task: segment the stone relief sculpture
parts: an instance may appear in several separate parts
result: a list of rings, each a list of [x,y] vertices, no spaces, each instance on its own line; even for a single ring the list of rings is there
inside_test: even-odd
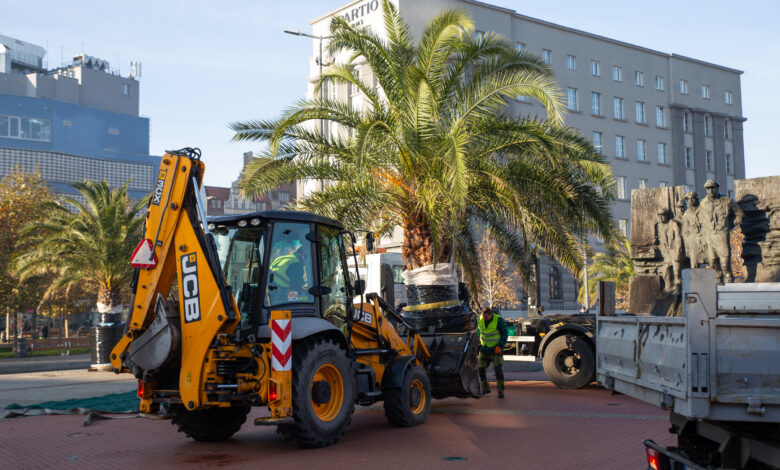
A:
[[[683,213],[681,217],[682,234],[685,254],[690,261],[690,267],[699,267],[699,265],[706,262],[706,252],[702,237],[702,227],[700,217],[700,203],[699,198],[696,192],[691,191],[686,194],[684,201],[687,201],[687,208],[682,209]]]
[[[743,212],[735,202],[728,198],[722,197],[719,193],[719,183],[709,179],[704,185],[707,195],[701,203],[700,208],[703,238],[709,260],[710,267],[716,271],[718,282],[732,282],[731,265],[730,230],[741,223],[744,216]]]
[[[659,208],[657,211],[657,222],[655,226],[655,237],[663,261],[660,270],[667,290],[678,290],[681,280],[680,273],[684,256],[683,248],[682,229],[679,222],[672,218],[672,214],[667,208]]]

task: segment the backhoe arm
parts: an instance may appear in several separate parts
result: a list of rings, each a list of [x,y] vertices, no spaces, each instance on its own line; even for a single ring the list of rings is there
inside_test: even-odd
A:
[[[180,358],[179,388],[182,401],[188,409],[198,408],[206,397],[201,385],[204,365],[208,350],[218,335],[232,332],[240,319],[233,295],[229,291],[219,262],[213,237],[209,232],[199,194],[204,168],[199,151],[191,149],[166,152],[162,160],[154,193],[146,214],[144,238],[134,254],[132,262],[137,269],[132,285],[133,295],[132,310],[124,336],[112,350],[111,363],[116,372],[131,371],[140,379],[146,381],[153,379],[159,368]],[[179,330],[181,340],[171,341],[171,348],[161,353],[157,333],[160,322],[167,322],[164,326]],[[175,277],[178,287],[178,310],[162,300],[169,295]],[[154,360],[134,361],[134,357]]]

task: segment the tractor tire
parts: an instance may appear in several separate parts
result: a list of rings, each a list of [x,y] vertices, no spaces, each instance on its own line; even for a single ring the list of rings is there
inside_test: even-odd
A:
[[[169,407],[172,415],[172,424],[177,426],[179,432],[183,432],[186,436],[200,442],[213,442],[226,440],[239,431],[251,407],[219,407],[190,411],[180,404]]]
[[[584,338],[573,335],[563,335],[553,339],[545,351],[543,358],[543,367],[546,374],[553,384],[562,389],[580,389],[595,380],[595,355],[593,350]]]
[[[390,306],[395,306],[395,287],[392,267],[389,264],[383,263],[380,268],[380,295]]]
[[[385,414],[388,421],[391,425],[398,427],[409,427],[424,423],[427,419],[431,409],[431,390],[429,377],[422,367],[415,365],[410,365],[405,372],[402,388],[391,388],[385,389],[383,394]]]
[[[325,338],[317,338],[293,343],[292,393],[293,423],[280,425],[278,430],[302,447],[317,448],[332,445],[342,436],[351,422],[356,395],[355,378],[350,361],[345,350],[333,340]]]

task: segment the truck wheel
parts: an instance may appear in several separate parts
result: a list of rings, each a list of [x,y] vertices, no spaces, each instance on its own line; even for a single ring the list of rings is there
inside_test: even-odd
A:
[[[388,421],[391,425],[399,427],[411,427],[425,422],[430,412],[431,402],[431,393],[429,377],[422,367],[415,365],[410,365],[405,373],[402,388],[393,388],[385,389],[383,394],[385,414]]]
[[[188,437],[201,442],[223,441],[228,439],[240,429],[251,407],[219,407],[189,411],[183,405],[175,405],[170,407],[170,412],[173,416],[171,422],[178,427],[178,431],[183,433]]]
[[[572,335],[562,335],[552,340],[544,353],[543,360],[543,367],[546,374],[553,384],[562,389],[579,389],[594,381],[595,367],[595,356],[592,349],[585,339]]]
[[[332,340],[323,338],[298,342],[293,345],[292,389],[293,423],[279,426],[280,431],[301,446],[313,448],[329,446],[338,440],[350,424],[355,402],[355,380],[353,371],[345,350]]]
[[[395,286],[392,268],[389,264],[383,263],[380,268],[380,296],[390,305],[395,307]]]

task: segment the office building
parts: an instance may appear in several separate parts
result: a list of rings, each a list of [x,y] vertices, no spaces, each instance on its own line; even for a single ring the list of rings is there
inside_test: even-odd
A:
[[[635,188],[682,185],[703,195],[703,183],[710,178],[720,182],[722,192],[733,197],[734,179],[745,178],[745,168],[740,76],[742,71],[671,53],[663,52],[525,16],[513,10],[471,0],[393,0],[417,39],[429,20],[444,9],[463,9],[473,17],[476,34],[495,32],[507,38],[519,50],[532,51],[550,65],[568,108],[567,125],[577,128],[604,154],[616,177],[618,199],[613,206],[614,217],[623,233],[629,234],[630,191]],[[380,36],[384,36],[383,12],[379,0],[362,0],[349,3],[312,21],[312,35],[326,38],[332,17],[341,16],[354,25],[369,27]],[[575,284],[567,272],[557,289],[553,277],[564,271],[544,258],[538,267],[541,274],[549,273],[549,284],[542,279],[540,291],[541,304],[555,308],[572,308]],[[545,115],[542,106],[530,99],[513,101],[511,111],[520,115]],[[319,71],[319,39],[314,39],[308,83],[308,95],[312,98]],[[360,91],[341,87],[326,91],[330,96],[349,101],[355,107],[361,107]],[[372,83],[371,71],[357,62],[356,67],[364,81]],[[560,291],[562,299],[550,298]],[[348,58],[348,54],[334,59],[338,61]],[[325,64],[333,59],[320,58]]]
[[[152,191],[160,158],[149,155],[149,119],[139,115],[139,83],[135,75],[123,76],[106,61],[83,54],[75,56],[71,64],[48,70],[45,65],[46,51],[41,47],[0,35],[0,178],[18,166],[30,171],[38,170],[56,193],[75,194],[72,183],[84,180],[107,180],[112,187],[119,187],[132,177],[128,190],[131,199],[142,197]]]

